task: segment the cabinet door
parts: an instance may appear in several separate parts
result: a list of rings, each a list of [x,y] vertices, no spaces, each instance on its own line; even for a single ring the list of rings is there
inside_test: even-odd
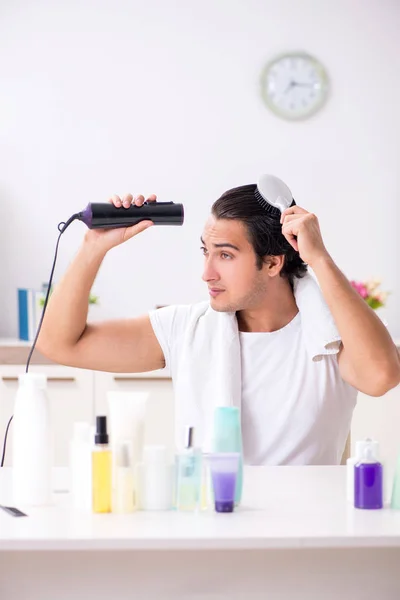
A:
[[[55,466],[67,466],[69,462],[69,442],[72,436],[73,425],[74,421],[84,421],[93,422],[94,412],[93,379],[93,372],[89,371],[57,365],[32,365],[29,371],[45,373],[48,379],[47,392],[49,397],[54,440],[55,460]],[[24,365],[0,365],[0,447],[2,452],[5,430],[9,419],[13,412],[14,402],[18,384],[18,375],[24,372]],[[5,465],[12,466],[12,440],[13,428],[11,423],[7,440],[7,448]]]
[[[130,374],[95,372],[94,378],[95,384],[95,410],[97,415],[108,415],[107,396],[108,391],[126,391],[149,392],[149,397],[146,408],[145,433],[145,444],[160,444],[166,446],[171,457],[173,455],[175,446],[174,433],[174,399],[172,382],[171,378],[162,371],[156,371],[151,373],[136,374]]]
[[[357,405],[353,414],[352,425],[352,454],[354,457],[355,449],[355,441],[369,437],[376,439],[380,444],[380,451],[382,459],[393,467],[400,449],[400,385],[380,397],[372,397],[362,393],[358,394]]]

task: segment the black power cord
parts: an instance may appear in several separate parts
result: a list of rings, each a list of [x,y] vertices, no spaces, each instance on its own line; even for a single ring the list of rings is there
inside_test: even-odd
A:
[[[67,222],[62,222],[58,224],[59,235],[57,240],[54,257],[49,280],[48,287],[40,320],[37,330],[27,361],[25,373],[28,373],[31,360],[42,325],[50,294],[53,277],[57,258],[59,244],[61,236],[73,221],[78,218],[78,213],[71,216]],[[13,418],[13,414],[8,422],[5,433],[2,455],[0,466],[0,468],[4,466],[5,457],[8,432]]]

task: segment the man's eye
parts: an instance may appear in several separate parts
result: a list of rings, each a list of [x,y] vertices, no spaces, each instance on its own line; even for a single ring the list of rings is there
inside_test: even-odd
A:
[[[231,255],[230,255],[226,253],[221,253],[221,257],[224,259],[230,259],[232,258]]]
[[[203,254],[204,255],[208,254],[207,253],[207,250],[204,246],[200,248]]]

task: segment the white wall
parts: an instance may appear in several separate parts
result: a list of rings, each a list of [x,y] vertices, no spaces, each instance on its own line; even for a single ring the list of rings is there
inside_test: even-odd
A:
[[[48,278],[57,234],[56,224],[92,201],[104,201],[114,193],[158,193],[161,200],[185,203],[186,223],[184,228],[154,228],[108,255],[94,287],[102,301],[101,316],[125,316],[138,314],[158,304],[198,301],[207,297],[201,278],[199,237],[211,204],[227,188],[255,181],[261,172],[272,172],[288,181],[298,204],[318,214],[327,247],[349,278],[381,277],[391,293],[386,313],[393,336],[400,337],[399,203],[400,97],[400,44],[398,40],[400,5],[396,0],[205,0],[199,1],[119,0],[52,2],[48,0],[3,0],[0,7],[0,244],[1,259],[0,336],[17,336],[16,289],[19,285],[37,287]],[[292,49],[307,50],[325,63],[332,80],[332,95],[325,109],[311,120],[292,124],[274,117],[262,103],[258,88],[260,71],[273,54]],[[75,253],[84,232],[83,224],[74,224],[62,240],[56,277],[60,276]]]

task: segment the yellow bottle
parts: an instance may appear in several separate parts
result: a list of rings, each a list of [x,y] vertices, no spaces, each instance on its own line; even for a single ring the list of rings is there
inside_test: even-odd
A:
[[[111,512],[112,482],[112,469],[111,452],[108,445],[109,439],[107,432],[107,424],[105,416],[97,416],[96,423],[95,446],[92,453],[92,471],[93,513],[106,513]]]

